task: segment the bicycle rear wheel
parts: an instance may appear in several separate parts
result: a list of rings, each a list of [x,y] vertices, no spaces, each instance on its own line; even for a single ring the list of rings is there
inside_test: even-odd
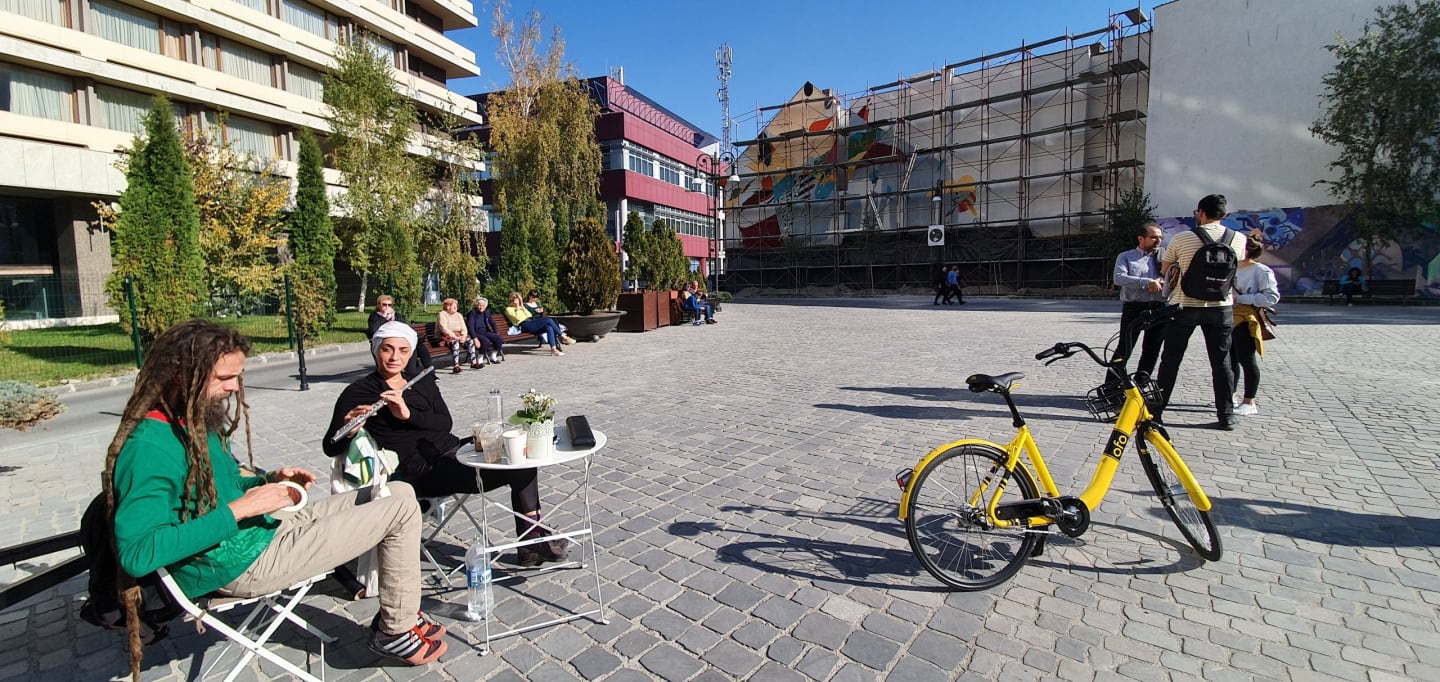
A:
[[[1137,448],[1142,465],[1161,503],[1181,533],[1200,556],[1209,561],[1219,560],[1223,552],[1220,539],[1208,512],[1199,509],[1176,473],[1161,453],[1157,452],[1153,454],[1140,441]],[[1165,446],[1174,447],[1160,435]],[[1155,457],[1163,460],[1163,466],[1156,462]],[[1157,450],[1163,446],[1158,443],[1153,443]]]
[[[943,583],[958,590],[973,591],[987,589],[1010,579],[1031,555],[1039,537],[1021,522],[1009,528],[997,528],[986,518],[985,507],[997,497],[1003,502],[1039,498],[1037,488],[1027,469],[1020,465],[1010,472],[1004,470],[1005,453],[991,446],[971,444],[945,450],[916,474],[908,500],[906,529],[912,551],[925,569]]]

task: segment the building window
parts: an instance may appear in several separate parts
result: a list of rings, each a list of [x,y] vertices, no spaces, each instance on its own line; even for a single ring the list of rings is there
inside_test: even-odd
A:
[[[365,33],[366,40],[372,51],[378,55],[384,60],[386,64],[393,67],[396,66],[396,47],[393,43],[381,37],[370,33]]]
[[[253,155],[265,159],[279,158],[278,136],[274,125],[267,123],[230,115],[226,121],[224,133],[226,142],[230,143],[233,149],[239,152]]]
[[[282,11],[282,20],[289,24],[323,38],[330,38],[327,32],[327,17],[324,11],[302,0],[284,0]]]
[[[655,163],[653,157],[642,153],[632,149],[628,151],[628,157],[627,166],[630,171],[649,177],[653,177],[655,172]]]
[[[0,0],[0,10],[15,13],[33,19],[60,26],[68,26],[68,16],[66,0]]]
[[[178,22],[167,20],[162,21],[161,51],[163,55],[182,61],[189,61],[187,45],[189,36]]]
[[[136,133],[143,127],[142,118],[149,111],[152,101],[150,96],[138,92],[107,86],[95,85],[96,96],[100,103],[100,125],[106,128],[123,132]]]
[[[125,5],[107,0],[90,0],[94,24],[95,34],[105,39],[154,53],[160,53],[160,22],[156,15],[131,8]]]
[[[324,85],[322,75],[319,71],[291,61],[288,66],[288,74],[287,85],[290,92],[315,100],[323,100],[323,91]]]
[[[51,200],[10,197],[0,197],[0,265],[54,265],[56,261],[55,250],[55,222]],[[15,300],[6,302],[12,310],[17,309]]]
[[[441,19],[436,15],[418,6],[415,2],[406,3],[404,13],[419,23],[437,32],[444,33],[443,23]]]
[[[74,82],[70,77],[47,73],[26,68],[0,64],[0,81],[4,82],[6,98],[0,104],[0,108],[15,114],[75,123]]]
[[[269,14],[268,4],[268,0],[235,0],[240,4],[258,12]]]
[[[660,166],[660,179],[665,182],[679,186],[681,185],[681,176],[679,170],[673,166],[662,163]]]
[[[273,86],[273,59],[269,54],[261,50],[227,39],[218,39],[218,62],[220,71],[261,85]]]
[[[446,77],[444,69],[438,66],[428,62],[418,57],[412,52],[408,56],[408,61],[410,72],[435,83],[443,85],[446,83]]]

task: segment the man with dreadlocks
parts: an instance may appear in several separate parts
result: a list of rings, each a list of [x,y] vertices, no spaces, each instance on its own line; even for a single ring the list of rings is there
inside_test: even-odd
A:
[[[244,475],[232,450],[231,437],[245,421],[246,450],[255,469],[241,375],[250,342],[234,330],[200,319],[171,327],[156,339],[141,369],[118,430],[108,450],[102,483],[112,518],[130,641],[132,673],[138,680],[140,657],[137,608],[138,592],[133,579],[165,566],[188,597],[212,593],[243,598],[272,593],[378,548],[380,590],[379,611],[371,625],[370,648],[418,666],[436,660],[445,651],[444,628],[420,613],[419,541],[422,518],[412,489],[404,483],[390,483],[390,496],[372,497],[370,488],[316,500],[292,514],[280,511],[294,503],[284,480],[309,488],[316,477],[305,469],[286,467],[252,476]]]

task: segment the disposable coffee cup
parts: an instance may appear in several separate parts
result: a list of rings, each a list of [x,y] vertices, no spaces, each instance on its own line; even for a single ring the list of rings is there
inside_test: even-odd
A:
[[[499,463],[504,460],[505,452],[503,436],[504,426],[498,422],[488,422],[474,429],[474,442],[476,449],[483,453],[483,462],[493,464]]]
[[[307,492],[304,487],[299,484],[292,481],[281,481],[280,485],[287,487],[292,504],[279,510],[286,512],[294,512],[298,511],[304,507],[308,499]]]
[[[525,461],[526,431],[519,429],[508,429],[502,434],[506,456],[505,463],[512,465],[521,464]]]

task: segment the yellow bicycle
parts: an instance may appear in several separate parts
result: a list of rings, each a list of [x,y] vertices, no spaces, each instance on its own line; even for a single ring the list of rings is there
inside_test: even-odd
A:
[[[1083,342],[1058,343],[1036,355],[1036,360],[1058,361],[1083,351],[1109,371],[1112,381],[1090,393],[1087,404],[1098,419],[1116,421],[1089,484],[1079,496],[1061,496],[1034,440],[1011,395],[1011,388],[1025,376],[1017,371],[996,376],[977,374],[965,379],[971,392],[994,392],[1005,398],[1018,433],[1005,445],[985,440],[963,439],[942,445],[925,455],[914,468],[900,472],[896,478],[902,490],[898,515],[904,522],[912,550],[924,568],[947,586],[968,591],[988,589],[1010,579],[1028,559],[1041,553],[1047,536],[1058,532],[1076,538],[1087,531],[1091,515],[1107,493],[1124,451],[1133,442],[1158,499],[1185,538],[1200,556],[1213,562],[1222,556],[1221,543],[1209,515],[1211,502],[1173,445],[1164,426],[1153,418],[1145,400],[1159,398],[1154,383],[1145,378],[1143,388],[1123,372],[1123,357],[1107,363]],[[1147,324],[1174,310],[1163,311],[1140,322]]]

